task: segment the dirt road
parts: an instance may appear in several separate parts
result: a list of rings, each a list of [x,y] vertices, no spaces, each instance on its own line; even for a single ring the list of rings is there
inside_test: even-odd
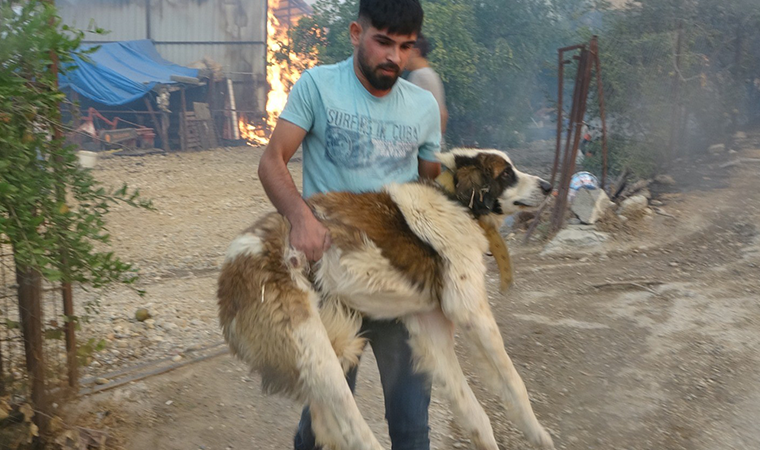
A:
[[[739,154],[685,164],[673,174],[679,184],[657,193],[670,217],[661,215],[635,223],[632,233],[618,233],[601,255],[541,256],[542,245],[513,243],[517,285],[503,297],[490,279],[491,302],[509,351],[530,392],[539,419],[551,430],[560,449],[760,449],[760,256],[760,164],[746,164],[720,170],[725,158],[760,157],[760,140],[757,135]],[[113,341],[132,342],[100,364],[124,364],[219,341],[213,295],[216,271],[227,242],[268,206],[255,178],[259,149],[231,149],[214,152],[108,160],[96,171],[100,179],[136,183],[148,197],[154,198],[161,214],[120,209],[110,221],[117,252],[139,263],[147,275],[143,282],[150,295],[141,301],[125,291],[117,291],[102,300],[108,312],[97,317],[92,329],[99,333],[121,326]],[[242,365],[225,355],[89,397],[71,408],[70,420],[109,428],[127,449],[288,449],[300,408],[285,399],[261,396],[256,376],[249,376]],[[380,438],[385,436],[381,394],[372,356],[366,353],[359,374],[358,400],[367,420]],[[489,412],[499,441],[505,449],[528,448],[526,442],[513,430],[462,354],[466,371]],[[431,411],[431,433],[434,449],[469,448],[435,394]],[[140,302],[149,304],[158,324],[149,329],[129,319]],[[164,335],[160,341],[150,339],[157,329]],[[512,155],[519,166],[522,155]]]

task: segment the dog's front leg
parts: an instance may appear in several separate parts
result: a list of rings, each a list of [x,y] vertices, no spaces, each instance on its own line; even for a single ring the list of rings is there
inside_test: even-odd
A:
[[[415,314],[402,318],[410,334],[410,345],[414,355],[417,370],[431,375],[433,381],[449,400],[458,423],[479,450],[498,450],[489,419],[470,388],[463,373],[454,350],[453,324],[444,315],[439,308],[430,312]]]
[[[459,332],[474,349],[482,371],[484,381],[492,391],[498,393],[507,411],[508,416],[524,434],[531,443],[543,449],[553,449],[554,445],[549,434],[538,422],[532,409],[526,388],[507,353],[499,330],[488,304],[485,283],[478,277],[457,275],[452,279],[459,281],[444,289],[442,301],[443,312],[455,325]]]

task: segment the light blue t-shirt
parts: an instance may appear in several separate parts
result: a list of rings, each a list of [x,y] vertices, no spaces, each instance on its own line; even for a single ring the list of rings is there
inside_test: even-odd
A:
[[[367,192],[379,190],[383,185],[393,182],[404,183],[418,178],[418,158],[436,162],[435,155],[440,149],[440,115],[436,101],[431,93],[402,79],[397,81],[388,95],[379,98],[372,95],[365,89],[354,72],[352,57],[340,63],[318,67],[305,71],[293,87],[280,118],[299,126],[308,132],[303,142],[303,196],[308,197],[316,193],[336,191]]]

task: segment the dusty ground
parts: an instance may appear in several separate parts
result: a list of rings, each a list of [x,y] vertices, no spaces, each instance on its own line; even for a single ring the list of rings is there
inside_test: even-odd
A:
[[[760,449],[760,345],[760,190],[758,186],[759,164],[746,164],[720,170],[719,164],[737,156],[760,158],[760,140],[757,136],[738,154],[686,164],[672,174],[680,185],[659,190],[664,211],[676,218],[657,215],[636,224],[633,234],[618,235],[602,255],[542,256],[540,244],[524,246],[513,240],[517,284],[505,297],[497,293],[491,280],[491,301],[508,349],[530,392],[538,417],[553,433],[559,449]],[[216,271],[227,243],[268,207],[255,175],[260,150],[247,148],[177,155],[103,160],[96,176],[107,182],[127,181],[155,200],[160,213],[118,209],[109,222],[118,253],[140,265],[148,295],[144,300],[125,290],[115,290],[102,299],[103,311],[85,332],[108,338],[109,348],[95,356],[96,363],[89,373],[99,377],[113,369],[163,357],[188,358],[191,350],[221,341],[215,317],[214,290]],[[288,449],[300,408],[286,399],[261,396],[256,376],[249,376],[241,364],[224,355],[94,395],[69,408],[71,421],[80,420],[95,428],[101,421],[131,449]],[[361,367],[358,400],[370,424],[380,437],[385,436],[381,395],[371,354],[366,354]],[[483,391],[464,354],[464,364],[493,421],[499,441],[505,449],[528,448],[487,392]],[[451,422],[447,406],[436,399],[434,393],[430,422],[434,449],[468,448]],[[130,319],[140,305],[149,308],[155,319],[148,326]],[[536,156],[517,153],[512,159],[536,163]],[[77,297],[82,302],[92,298],[82,293]]]

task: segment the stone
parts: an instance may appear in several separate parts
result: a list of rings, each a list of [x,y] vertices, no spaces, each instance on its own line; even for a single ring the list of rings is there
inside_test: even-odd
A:
[[[135,319],[138,321],[143,322],[151,318],[151,315],[146,308],[139,308],[135,313]]]
[[[541,255],[547,255],[566,254],[581,253],[585,254],[600,253],[604,251],[603,244],[610,237],[607,233],[596,231],[592,226],[579,225],[581,226],[569,226],[559,232],[547,245]]]
[[[571,209],[582,223],[587,224],[593,224],[601,217],[607,209],[614,205],[604,191],[600,189],[579,189],[571,205]]]
[[[715,145],[711,145],[708,149],[708,152],[712,154],[719,154],[725,152],[726,150],[725,144],[713,144]]]
[[[99,385],[104,385],[110,382],[111,381],[106,378],[100,377],[95,379],[95,383]]]
[[[665,174],[661,174],[656,176],[655,175],[654,181],[657,183],[670,186],[675,185],[676,183],[672,176]]]
[[[734,136],[734,138],[739,140],[743,139],[747,139],[747,135],[746,133],[741,131],[737,131]]]
[[[629,218],[637,214],[643,213],[648,207],[648,200],[645,196],[641,195],[635,195],[623,201],[619,207],[618,214]]]

